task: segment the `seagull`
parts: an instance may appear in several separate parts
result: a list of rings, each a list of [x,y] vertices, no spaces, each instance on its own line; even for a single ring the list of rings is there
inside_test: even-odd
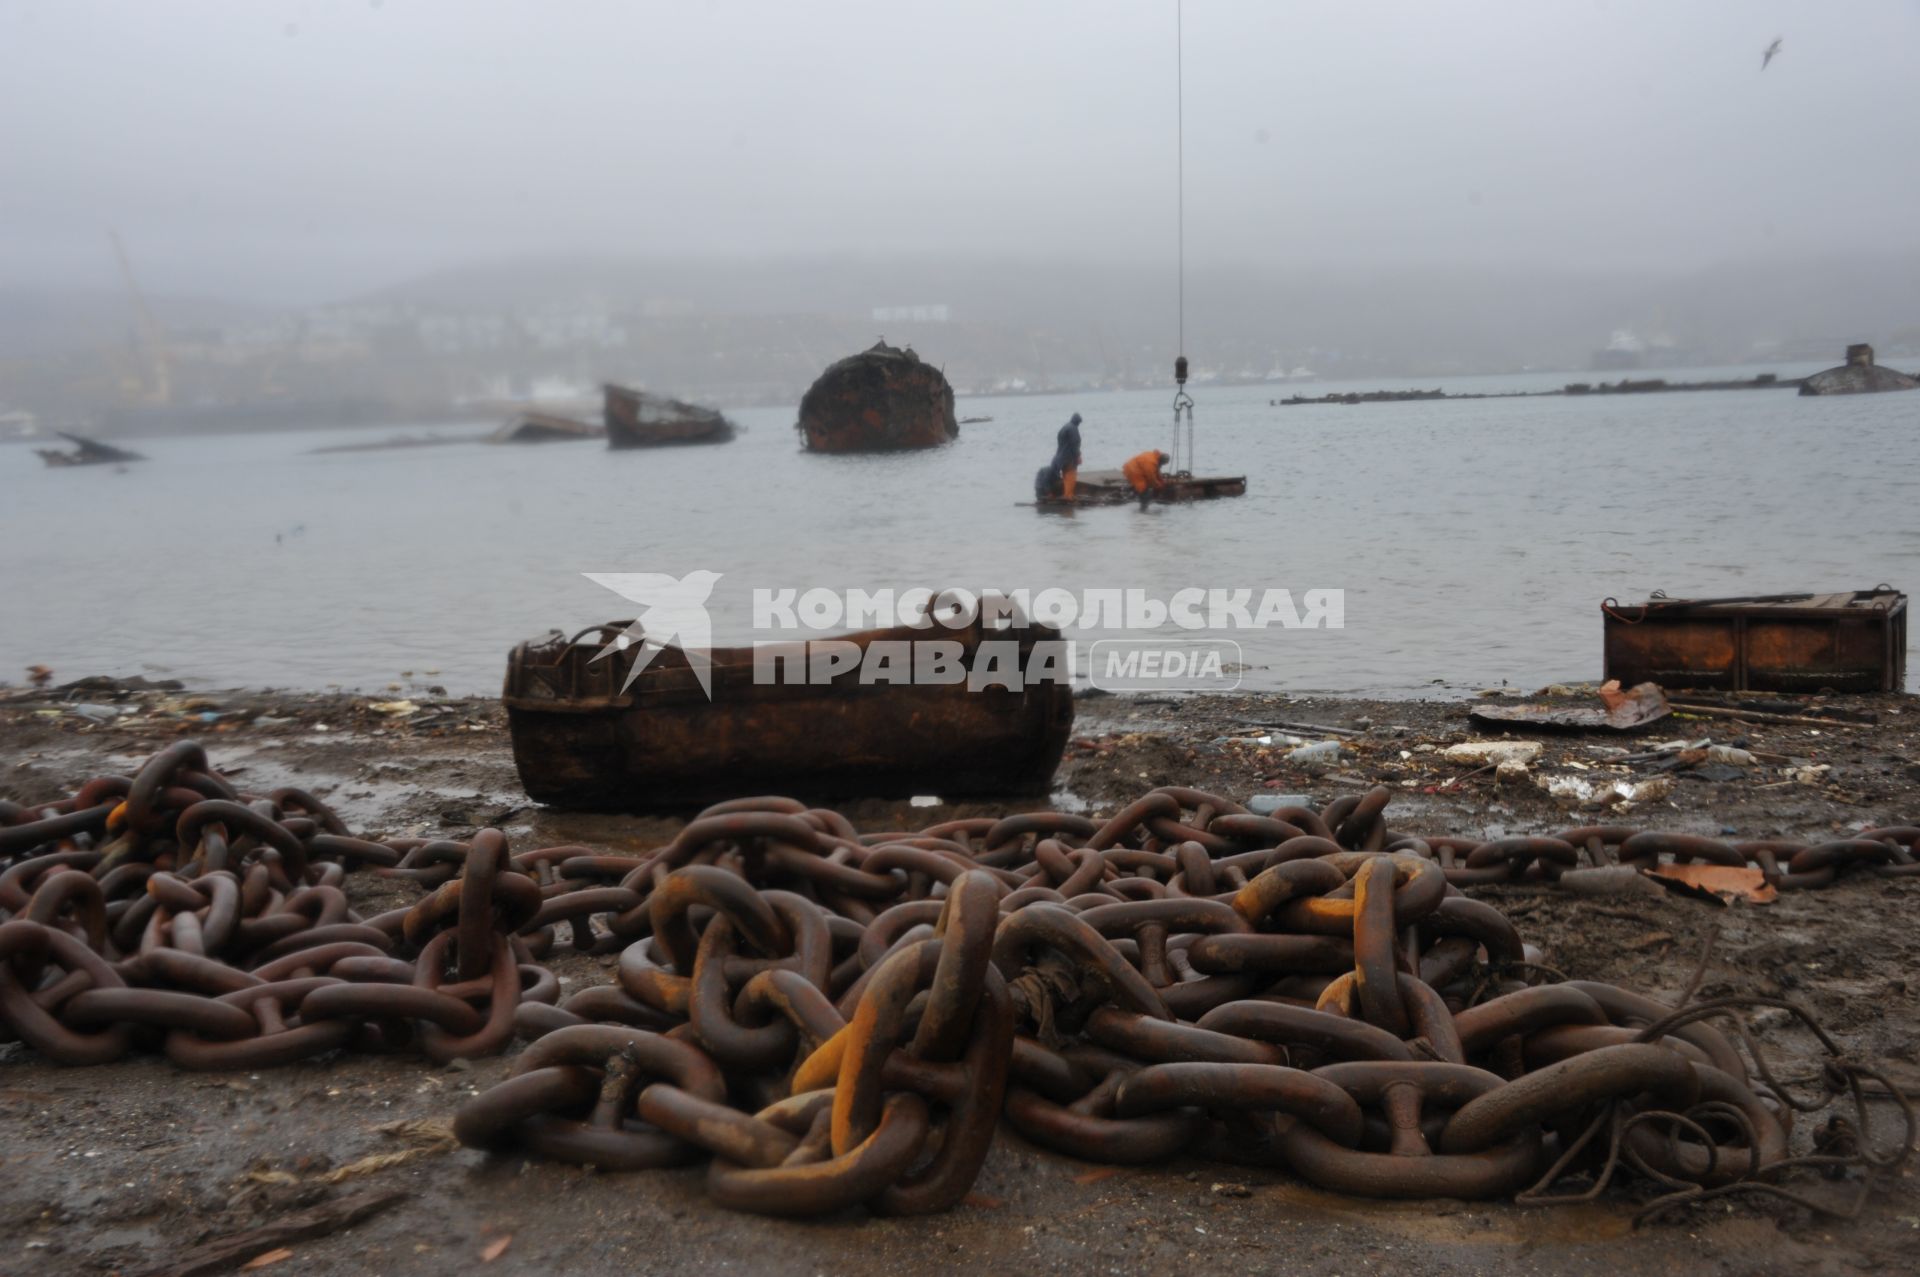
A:
[[[722,574],[698,569],[679,579],[665,573],[583,573],[587,578],[640,606],[641,611],[634,621],[590,659],[595,662],[633,647],[639,647],[621,690],[625,692],[653,658],[659,648],[641,645],[645,639],[662,646],[676,639],[703,690],[711,700],[711,621],[704,605]]]
[[[1782,38],[1778,37],[1767,47],[1763,54],[1762,68],[1763,72],[1781,50]]]

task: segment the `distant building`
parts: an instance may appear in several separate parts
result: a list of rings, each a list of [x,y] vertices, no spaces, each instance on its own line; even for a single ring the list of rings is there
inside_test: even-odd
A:
[[[1607,346],[1594,352],[1590,359],[1590,367],[1596,371],[1639,369],[1646,363],[1646,344],[1631,329],[1617,329],[1612,333]]]
[[[423,346],[431,352],[444,354],[499,349],[507,344],[508,324],[504,318],[496,315],[428,315],[416,321],[416,331]]]
[[[609,315],[600,311],[571,311],[548,309],[526,316],[521,321],[522,329],[537,347],[550,350],[579,347],[608,348],[624,345],[628,339],[626,329],[612,321]]]
[[[35,437],[39,432],[37,417],[31,412],[21,409],[0,409],[0,439],[23,439]]]

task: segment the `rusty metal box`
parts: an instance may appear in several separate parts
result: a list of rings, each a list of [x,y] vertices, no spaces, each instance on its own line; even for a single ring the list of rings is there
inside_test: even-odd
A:
[[[576,809],[626,811],[685,809],[750,794],[774,792],[809,799],[1003,796],[1046,792],[1068,742],[1074,715],[1071,688],[1065,681],[1033,681],[1018,688],[970,689],[967,683],[863,683],[858,667],[822,680],[762,682],[760,662],[767,644],[707,651],[704,683],[683,648],[666,644],[629,680],[641,649],[618,647],[621,636],[640,633],[632,621],[614,621],[567,637],[559,632],[512,649],[503,691],[517,770],[526,793],[537,802]],[[961,649],[960,663],[971,671],[989,639],[1018,644],[1021,670],[1027,669],[1038,643],[1060,641],[1059,630],[1039,623],[990,629],[977,614],[967,626],[943,628],[940,637]],[[835,636],[862,649],[884,641],[907,645],[927,632],[912,625]]]
[[[1603,602],[1605,675],[1627,687],[1650,680],[1664,687],[1813,692],[1824,690],[1870,692],[1903,690],[1905,682],[1907,595],[1883,585],[1872,590],[1709,599],[1670,599],[1658,594],[1643,604],[1623,605],[1611,598]]]

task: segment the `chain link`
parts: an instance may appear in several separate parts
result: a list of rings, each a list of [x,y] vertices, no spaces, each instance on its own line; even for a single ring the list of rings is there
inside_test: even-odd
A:
[[[1913,877],[1918,826],[1894,826],[1828,842],[1735,842],[1611,826],[1482,841],[1395,833],[1386,823],[1387,790],[1257,817],[1227,798],[1173,786],[1149,792],[1106,821],[1053,812],[954,821],[916,832],[858,833],[841,815],[782,798],[740,799],[701,812],[665,847],[634,857],[567,845],[513,853],[497,829],[466,842],[358,839],[320,800],[294,788],[247,796],[187,741],[157,753],[133,778],[99,777],[62,802],[0,814],[0,1030],[58,1063],[94,1064],[150,1049],[189,1069],[263,1068],[337,1050],[414,1051],[437,1062],[497,1054],[524,1039],[506,1080],[462,1105],[454,1129],[466,1145],[626,1171],[706,1160],[710,1195],[726,1208],[804,1216],[855,1207],[909,1215],[947,1210],[969,1192],[1003,1118],[1031,1141],[1091,1161],[1144,1164],[1184,1153],[1285,1169],[1321,1187],[1364,1196],[1553,1199],[1552,1185],[1578,1175],[1604,1186],[1623,1167],[1670,1192],[1656,1206],[1751,1189],[1818,1205],[1777,1184],[1787,1169],[1851,1167],[1863,1188],[1899,1171],[1915,1142],[1915,1114],[1901,1091],[1811,1025],[1830,1058],[1824,1103],[1852,1094],[1860,1134],[1852,1154],[1791,1155],[1793,1116],[1815,1106],[1776,1083],[1732,1000],[1678,1009],[1603,983],[1557,980],[1502,913],[1462,889],[1670,859],[1756,867],[1779,889],[1827,886],[1845,873]],[[341,887],[350,869],[417,882],[426,893],[413,905],[362,918]],[[566,997],[543,959],[558,945],[616,957],[617,981]],[[1868,1139],[1862,1078],[1900,1104],[1903,1134],[1884,1148]]]

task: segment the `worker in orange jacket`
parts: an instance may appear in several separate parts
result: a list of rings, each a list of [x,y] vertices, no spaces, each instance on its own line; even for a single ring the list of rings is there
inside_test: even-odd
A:
[[[1150,450],[1136,455],[1123,465],[1122,474],[1139,496],[1142,510],[1146,508],[1153,494],[1165,491],[1166,481],[1161,473],[1161,468],[1170,462],[1169,454],[1161,451]]]

